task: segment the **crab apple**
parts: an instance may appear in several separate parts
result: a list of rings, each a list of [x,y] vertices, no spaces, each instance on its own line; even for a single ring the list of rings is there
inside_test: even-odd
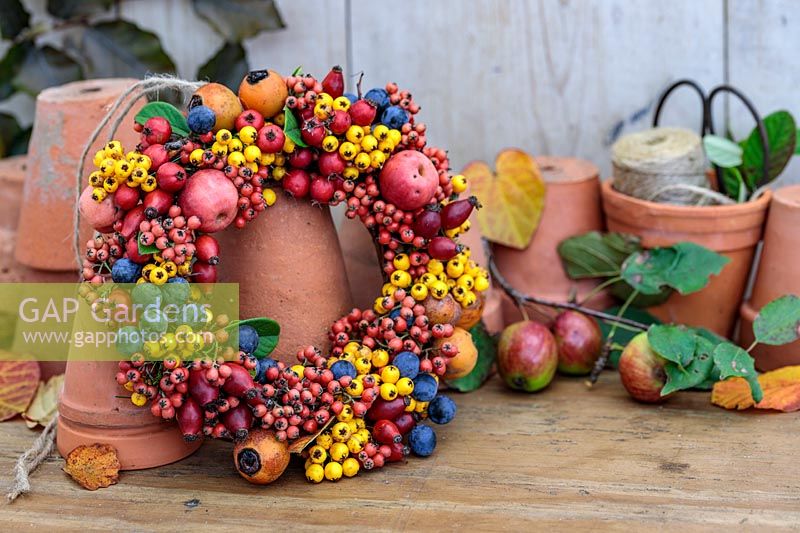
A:
[[[197,216],[201,222],[199,230],[205,233],[213,233],[221,230],[229,226],[236,216],[239,196],[238,191],[233,183],[220,170],[205,169],[197,172],[190,177],[178,198],[178,203],[185,217]]]
[[[263,153],[277,153],[281,151],[285,142],[285,135],[282,129],[275,124],[271,123],[265,125],[259,129],[256,144]]]
[[[559,314],[556,318],[553,325],[553,332],[557,343],[559,361],[557,370],[562,373],[574,375],[585,375],[590,373],[601,352],[602,342],[602,337],[600,329],[595,320],[588,316],[577,311],[567,310]]]
[[[198,237],[195,241],[195,245],[197,254],[197,258],[201,261],[206,262],[212,265],[216,265],[219,261],[219,245],[216,239],[210,235],[204,234]]]
[[[348,112],[341,110],[335,110],[328,126],[332,133],[336,135],[342,135],[347,131],[352,124],[352,120]]]
[[[326,130],[323,124],[315,118],[306,121],[301,129],[301,136],[304,142],[310,146],[317,147],[321,146],[323,140],[326,135]]]
[[[252,109],[248,109],[241,112],[236,119],[234,124],[237,131],[240,130],[246,126],[253,126],[258,132],[264,125],[264,117],[257,111]]]
[[[551,381],[555,373],[558,361],[556,342],[551,332],[543,324],[530,320],[515,323],[509,326],[502,332],[498,345],[497,363],[500,376],[509,388],[531,392],[536,392],[546,387]]]
[[[162,144],[152,144],[143,151],[143,154],[149,157],[151,161],[150,171],[157,171],[160,166],[168,161],[169,161],[169,155],[164,145]]]
[[[285,191],[292,196],[299,199],[305,198],[309,193],[311,181],[310,175],[305,170],[299,169],[292,169],[286,174],[281,183]]]
[[[339,175],[345,170],[347,163],[345,159],[341,157],[337,150],[333,152],[325,152],[319,155],[318,161],[317,161],[319,170],[322,176],[328,178],[332,176]]]
[[[310,166],[313,161],[314,154],[312,150],[308,148],[298,148],[288,156],[288,164],[293,168],[306,168]]]
[[[350,107],[348,111],[349,114],[353,123],[360,126],[370,126],[374,120],[377,113],[377,107],[375,103],[369,100],[362,98],[353,103]]]
[[[79,209],[82,217],[97,231],[104,233],[108,233],[112,231],[116,216],[117,210],[114,205],[113,199],[113,195],[109,195],[99,203],[92,198],[93,190],[92,186],[87,186],[83,191],[79,200]]]
[[[380,189],[384,198],[401,210],[413,211],[422,207],[429,203],[436,191],[439,179],[437,171],[430,159],[420,152],[412,150],[404,150],[393,155],[387,160],[380,174]]]
[[[172,193],[176,192],[183,188],[186,183],[187,178],[187,174],[185,170],[181,165],[171,162],[167,162],[160,166],[156,172],[156,176],[159,188]]]
[[[163,117],[157,116],[148,119],[143,126],[142,135],[146,142],[151,145],[156,144],[163,144],[168,141],[172,133],[172,129],[168,120]]]
[[[334,190],[334,186],[332,182],[326,178],[319,177],[311,180],[310,193],[312,201],[321,204],[325,204],[329,202],[333,196]]]

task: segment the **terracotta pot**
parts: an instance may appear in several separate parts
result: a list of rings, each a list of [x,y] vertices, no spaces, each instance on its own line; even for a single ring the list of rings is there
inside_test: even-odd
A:
[[[242,231],[231,228],[219,235],[221,259],[219,266],[220,282],[240,282],[240,318],[265,316],[275,319],[281,326],[280,340],[273,356],[287,362],[296,363],[295,353],[302,346],[313,345],[325,351],[330,347],[327,332],[332,323],[352,309],[352,301],[341,250],[329,209],[312,206],[308,200],[297,201],[283,196]]]
[[[579,300],[597,285],[593,280],[572,280],[566,274],[557,251],[558,244],[566,238],[592,231],[602,231],[603,225],[600,198],[600,186],[597,167],[588,161],[572,158],[542,156],[535,158],[546,183],[545,205],[539,225],[528,247],[522,251],[495,244],[493,248],[498,268],[514,287],[527,294],[558,301],[567,301],[574,291]],[[503,314],[505,325],[520,320],[521,315],[509,298],[503,297]],[[613,305],[613,300],[603,292],[588,302],[589,307],[600,309]],[[550,315],[555,312],[549,309],[542,309],[543,313]]]
[[[665,303],[648,309],[662,321],[705,327],[726,337],[732,334],[752,263],[756,246],[761,237],[765,216],[772,196],[769,191],[753,202],[721,206],[683,206],[650,202],[624,195],[614,190],[610,180],[602,184],[603,203],[608,230],[638,235],[645,247],[667,246],[682,241],[691,241],[723,254],[731,260],[718,276],[713,276],[708,286],[699,292],[684,296],[675,293]]]
[[[58,451],[64,456],[81,444],[106,443],[115,447],[123,470],[135,470],[165,465],[181,459],[196,451],[202,442],[186,443],[174,423],[167,423],[153,416],[148,408],[136,407],[126,398],[117,398],[127,392],[116,383],[115,376],[119,366],[114,362],[98,362],[70,361],[67,365],[64,388],[60,401],[57,440]]]
[[[109,107],[123,91],[137,81],[132,79],[108,79],[80,81],[44,90],[37,96],[36,115],[28,155],[28,168],[19,220],[20,242],[26,243],[15,250],[15,260],[27,266],[45,270],[62,271],[75,270],[77,266],[73,248],[74,216],[76,205],[76,173],[80,155],[91,133],[107,112]],[[138,143],[138,135],[131,127],[133,117],[143,102],[139,101],[123,121],[115,137],[121,141],[128,151]],[[92,159],[96,150],[104,145],[109,135],[103,131],[88,153],[85,169],[87,175],[92,169]],[[91,237],[91,229],[87,226],[82,228],[82,242]]]
[[[786,294],[800,295],[800,277],[797,270],[800,252],[800,184],[777,189],[774,193],[765,228],[763,248],[750,300],[742,304],[740,311],[740,344],[747,348],[754,339],[752,328],[753,321],[761,308],[771,301]],[[759,370],[765,371],[788,365],[800,364],[800,340],[788,345],[779,346],[757,345],[752,352]]]
[[[359,220],[344,219],[341,223],[338,230],[338,237],[343,256],[348,279],[354,305],[362,309],[372,308],[375,299],[380,295],[383,283],[382,268],[378,260],[376,250],[370,233]]]

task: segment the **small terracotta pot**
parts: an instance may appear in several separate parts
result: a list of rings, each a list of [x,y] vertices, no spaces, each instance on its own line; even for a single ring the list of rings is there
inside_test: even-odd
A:
[[[557,301],[567,301],[574,292],[579,300],[598,284],[593,280],[572,280],[567,276],[557,251],[558,244],[564,239],[591,231],[602,231],[603,225],[600,197],[600,185],[597,167],[588,161],[572,158],[541,156],[535,158],[546,183],[546,191],[544,208],[539,225],[528,247],[522,251],[495,244],[493,248],[498,268],[514,287],[527,294]],[[506,325],[520,320],[521,314],[508,297],[503,297],[503,317]],[[602,293],[588,301],[588,307],[602,309],[612,305],[613,301],[606,293]],[[549,314],[552,310],[541,310]]]
[[[62,271],[75,270],[77,266],[73,248],[74,220],[77,199],[75,182],[79,158],[86,142],[96,126],[106,114],[109,107],[125,89],[137,81],[132,79],[106,79],[81,81],[47,89],[38,94],[35,120],[28,155],[28,168],[19,220],[19,239],[26,244],[16,248],[15,259],[26,266],[45,270]],[[143,101],[133,107],[115,136],[130,151],[138,141],[138,135],[131,127],[133,119]],[[86,175],[93,169],[92,160],[94,153],[104,145],[109,135],[103,131],[88,153],[85,166]],[[91,237],[91,229],[86,225],[82,225],[81,241]]]
[[[331,345],[326,333],[333,322],[351,310],[352,302],[342,254],[329,209],[312,206],[310,201],[282,197],[243,230],[229,229],[219,235],[221,259],[219,266],[219,281],[240,283],[240,319],[264,316],[276,320],[281,326],[280,340],[273,356],[286,362],[296,363],[296,350],[311,344],[326,352]]]
[[[709,285],[701,291],[685,296],[675,293],[663,304],[649,308],[650,312],[663,321],[703,327],[727,337],[732,334],[752,263],[756,246],[761,237],[765,216],[772,196],[769,190],[756,201],[724,206],[684,206],[651,202],[624,195],[614,190],[609,179],[602,184],[603,204],[609,231],[633,234],[640,237],[645,247],[668,246],[681,241],[689,241],[699,244],[724,255],[731,260],[718,276],[712,276]]]
[[[64,387],[59,405],[59,416],[57,436],[57,447],[62,456],[66,456],[76,447],[83,444],[106,443],[116,447],[122,470],[135,470],[165,465],[181,459],[196,451],[201,441],[186,444],[174,423],[168,423],[153,416],[148,408],[134,406],[129,399],[117,397],[129,394],[116,383],[115,376],[119,366],[114,362],[98,362],[70,361],[67,365]]]
[[[774,193],[765,228],[763,248],[750,300],[742,304],[740,311],[740,344],[745,347],[749,346],[754,339],[752,327],[753,321],[761,308],[771,301],[786,294],[800,295],[800,276],[796,267],[800,261],[800,185],[794,185],[778,189]],[[800,364],[800,340],[788,345],[779,346],[757,345],[752,352],[759,370],[765,371],[788,365]]]

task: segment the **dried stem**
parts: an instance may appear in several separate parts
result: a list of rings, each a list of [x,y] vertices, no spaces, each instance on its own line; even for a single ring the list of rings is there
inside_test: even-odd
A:
[[[488,264],[492,278],[515,303],[522,304],[531,304],[540,305],[553,308],[574,310],[612,324],[622,324],[636,329],[642,331],[646,331],[649,327],[648,325],[638,321],[592,309],[576,303],[554,301],[538,297],[527,295],[515,289],[499,271],[496,265],[489,243],[484,238],[483,242]]]

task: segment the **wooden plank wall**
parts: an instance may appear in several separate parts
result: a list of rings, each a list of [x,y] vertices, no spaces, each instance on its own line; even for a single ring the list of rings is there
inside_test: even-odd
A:
[[[503,147],[517,146],[536,154],[575,155],[595,161],[607,175],[610,143],[622,133],[650,126],[653,104],[662,89],[677,78],[692,77],[708,87],[726,80],[744,89],[763,113],[784,107],[800,116],[800,93],[797,89],[800,36],[796,0],[575,0],[405,0],[399,3],[368,0],[277,0],[288,28],[260,35],[244,43],[252,65],[288,72],[297,65],[322,76],[332,64],[343,64],[349,72],[366,71],[366,87],[391,79],[412,90],[423,107],[422,118],[430,127],[432,143],[449,148],[455,168],[475,158],[490,160]],[[156,31],[183,76],[191,77],[222,42],[193,12],[189,0],[128,0],[121,3],[123,17]],[[694,94],[677,92],[665,113],[664,123],[696,128],[701,113]],[[730,102],[731,127],[737,135],[745,135],[753,125],[740,105]],[[726,104],[722,102],[716,111],[718,127],[724,127]],[[799,164],[783,180],[800,181]],[[29,5],[44,5],[44,0],[28,0]]]

